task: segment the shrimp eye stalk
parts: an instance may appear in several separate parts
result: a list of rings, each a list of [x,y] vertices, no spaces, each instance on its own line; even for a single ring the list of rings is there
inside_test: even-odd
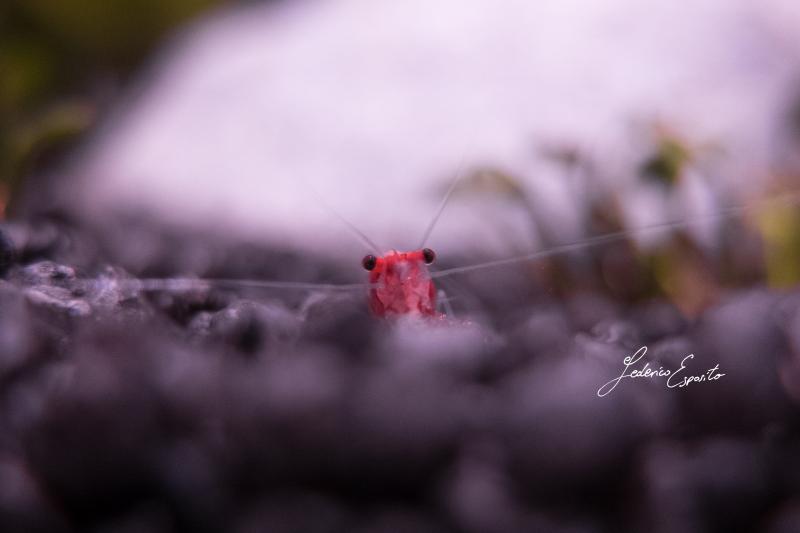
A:
[[[422,251],[423,257],[426,264],[430,264],[434,262],[436,255],[434,251],[429,248],[424,248]]]
[[[368,271],[372,271],[375,267],[377,263],[377,258],[373,255],[370,254],[365,256],[362,260],[362,267]]]

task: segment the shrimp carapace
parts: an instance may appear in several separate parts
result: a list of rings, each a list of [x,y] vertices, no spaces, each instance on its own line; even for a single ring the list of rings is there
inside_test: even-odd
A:
[[[436,309],[436,289],[427,266],[435,260],[435,253],[429,247],[420,250],[405,252],[391,250],[380,257],[368,254],[362,261],[363,267],[369,271],[369,303],[371,311],[377,316],[382,317],[406,315],[438,316]]]

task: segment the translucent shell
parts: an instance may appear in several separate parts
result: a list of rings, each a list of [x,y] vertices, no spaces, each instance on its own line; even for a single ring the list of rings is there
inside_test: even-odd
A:
[[[368,272],[371,286],[369,290],[369,306],[375,316],[384,317],[407,315],[439,316],[436,310],[436,289],[428,270],[427,265],[430,255],[421,250],[406,252],[391,250],[381,257],[377,257],[374,268]]]

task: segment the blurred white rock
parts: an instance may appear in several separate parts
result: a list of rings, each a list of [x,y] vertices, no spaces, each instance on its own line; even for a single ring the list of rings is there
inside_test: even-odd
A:
[[[621,190],[633,187],[637,124],[656,119],[700,141],[723,145],[727,155],[716,179],[728,187],[744,186],[743,178],[758,175],[772,156],[774,136],[800,66],[800,11],[795,0],[698,0],[693,2],[622,0],[493,1],[489,0],[384,0],[299,1],[250,5],[211,15],[191,27],[167,49],[75,165],[69,187],[78,208],[102,219],[123,209],[142,208],[169,221],[222,228],[246,236],[318,250],[352,261],[363,249],[314,197],[311,190],[384,247],[415,247],[457,167],[491,164],[518,175],[568,239],[579,236],[572,199],[576,191],[559,183],[566,177],[538,154],[537,146],[563,141],[582,147],[613,171],[608,176]],[[488,202],[485,210],[457,200],[445,213],[430,242],[440,253],[468,249],[495,256],[536,247],[536,236],[515,210]]]

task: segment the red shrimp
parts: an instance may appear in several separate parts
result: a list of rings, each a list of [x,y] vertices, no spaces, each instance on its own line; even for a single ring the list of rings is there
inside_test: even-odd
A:
[[[368,283],[328,284],[263,280],[219,279],[159,279],[125,280],[124,284],[135,290],[150,291],[177,291],[216,288],[227,288],[282,289],[331,292],[336,291],[366,291],[369,308],[374,316],[383,318],[414,317],[443,320],[449,317],[437,309],[438,292],[434,280],[446,276],[539,259],[571,251],[627,239],[639,235],[672,230],[715,219],[725,219],[740,216],[749,210],[764,206],[763,202],[724,208],[714,213],[690,219],[678,220],[604,234],[579,241],[556,246],[524,255],[435,271],[430,271],[428,267],[437,259],[434,251],[424,246],[459,180],[456,179],[443,199],[435,216],[431,222],[419,247],[415,250],[402,252],[393,249],[381,255],[377,245],[341,216],[335,213],[373,253],[366,255],[362,260],[362,265],[368,272]],[[771,202],[786,202],[794,204],[800,202],[800,192],[791,192],[769,200]],[[90,285],[97,285],[99,280],[83,280]]]
[[[363,267],[370,272],[369,307],[373,314],[379,317],[403,315],[420,315],[428,317],[444,317],[436,308],[436,299],[437,291],[427,267],[435,260],[435,253],[429,247],[421,250],[406,252],[390,251],[380,257],[371,254],[364,257],[362,261]]]

